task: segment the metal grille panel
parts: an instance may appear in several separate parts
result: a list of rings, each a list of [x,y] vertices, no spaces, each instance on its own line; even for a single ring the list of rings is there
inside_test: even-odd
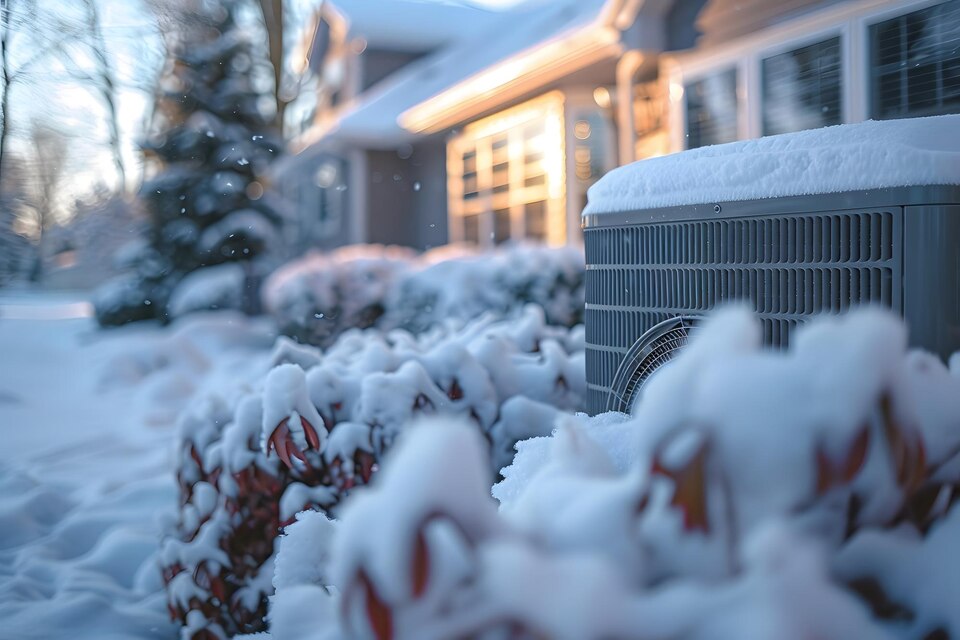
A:
[[[584,234],[587,267],[586,282],[586,325],[588,393],[588,409],[592,414],[604,410],[616,370],[628,349],[650,328],[677,315],[701,315],[724,301],[748,300],[762,321],[765,341],[773,346],[787,346],[792,328],[813,314],[823,312],[839,313],[861,303],[878,303],[901,310],[902,209],[895,207],[878,211],[842,211],[586,228]]]

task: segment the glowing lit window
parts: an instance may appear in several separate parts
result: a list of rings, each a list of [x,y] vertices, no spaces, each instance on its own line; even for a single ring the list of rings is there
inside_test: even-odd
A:
[[[520,236],[562,244],[566,239],[565,192],[564,104],[561,93],[552,93],[469,125],[448,143],[448,193],[451,239],[490,245]]]

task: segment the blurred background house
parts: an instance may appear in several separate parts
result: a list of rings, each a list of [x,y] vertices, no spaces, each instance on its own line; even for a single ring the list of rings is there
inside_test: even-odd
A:
[[[329,247],[358,242],[395,243],[423,249],[458,240],[486,246],[512,239],[531,238],[555,245],[580,241],[580,213],[589,187],[609,169],[631,161],[700,146],[861,120],[933,115],[960,111],[960,0],[528,0],[499,13],[468,6],[405,0],[335,0],[322,3],[302,44],[302,100],[288,110],[287,133],[295,153],[279,164],[275,181],[299,213],[290,241],[305,246]]]

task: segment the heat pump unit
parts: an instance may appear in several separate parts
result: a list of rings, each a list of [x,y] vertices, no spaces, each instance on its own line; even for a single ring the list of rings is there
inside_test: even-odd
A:
[[[646,194],[663,176],[663,166],[652,176],[626,173],[612,178],[614,184],[598,185],[583,218],[586,259],[586,356],[589,412],[628,411],[646,380],[682,349],[704,315],[723,301],[747,300],[761,321],[766,344],[786,347],[796,326],[817,314],[843,312],[858,305],[879,304],[901,313],[908,324],[912,344],[946,357],[960,349],[960,185],[960,153],[950,161],[957,178],[949,184],[852,190],[814,195],[772,197],[631,209],[624,206],[624,199],[607,195],[628,193],[632,176],[647,180]],[[715,152],[715,159],[695,154],[693,165],[706,173],[727,154]],[[678,171],[686,155],[708,150],[679,153],[671,162]],[[611,200],[616,201],[617,210],[603,210]],[[954,125],[960,129],[960,117],[948,116]]]

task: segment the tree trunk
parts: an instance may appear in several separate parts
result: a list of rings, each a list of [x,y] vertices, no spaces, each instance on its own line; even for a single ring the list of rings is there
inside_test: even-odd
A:
[[[274,90],[276,105],[276,126],[282,130],[284,114],[286,103],[282,96],[281,88],[283,75],[283,52],[284,48],[283,33],[283,0],[260,0],[261,7],[268,39],[269,57],[275,74]]]
[[[10,118],[9,109],[9,96],[10,72],[8,54],[8,42],[10,34],[9,22],[12,9],[10,0],[0,0],[0,81],[2,85],[0,89],[0,116],[2,116],[2,123],[0,123],[0,189],[2,189],[3,163],[8,135]]]

